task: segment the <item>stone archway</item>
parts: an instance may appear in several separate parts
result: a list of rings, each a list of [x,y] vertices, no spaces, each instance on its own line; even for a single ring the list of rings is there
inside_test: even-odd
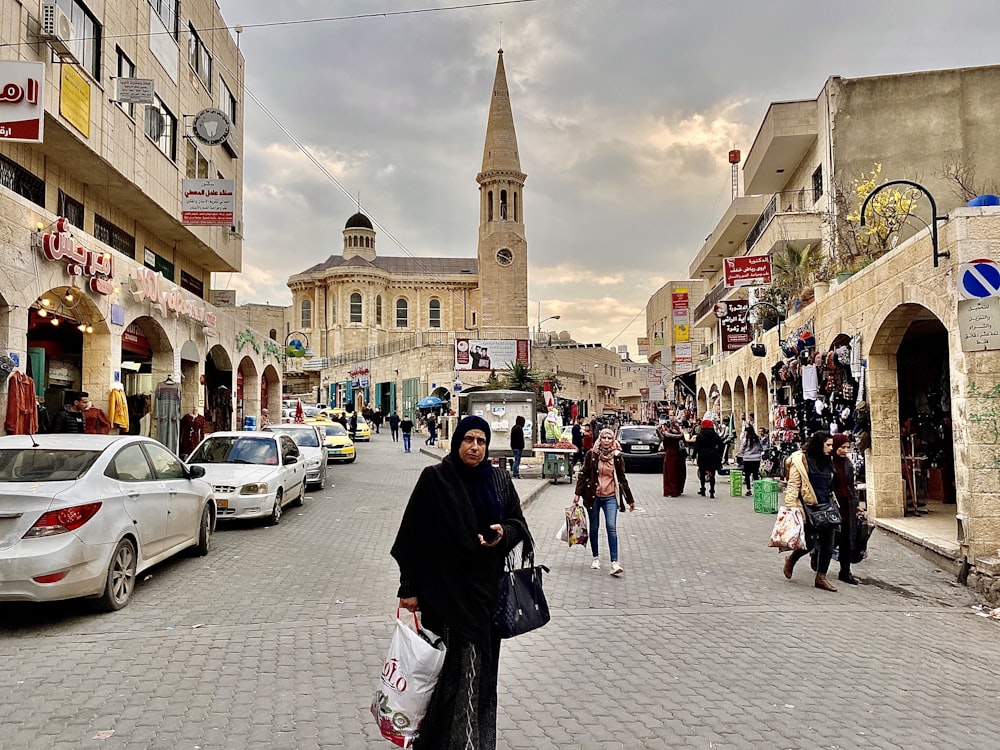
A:
[[[944,345],[943,364],[948,376],[951,343],[946,326],[936,313],[921,303],[900,303],[890,311],[878,326],[872,338],[868,356],[868,380],[867,389],[871,420],[871,447],[866,453],[866,478],[868,485],[868,501],[876,517],[886,518],[903,516],[907,505],[907,486],[902,459],[906,449],[900,447],[906,440],[901,425],[911,411],[900,367],[912,368],[906,361],[909,342],[927,340],[934,335]],[[949,399],[947,412],[948,446],[955,445],[951,431],[950,386],[945,397]],[[965,515],[966,493],[959,492],[957,510],[960,517]],[[954,456],[948,459],[950,473],[954,474]],[[904,357],[904,364],[900,364],[900,356]]]
[[[155,397],[157,386],[171,377],[176,381],[177,374],[174,370],[174,350],[167,332],[156,318],[146,315],[138,315],[125,326],[121,334],[121,381],[126,393],[129,410],[129,434],[145,434],[156,438],[156,421],[151,418],[148,433],[141,420],[146,414],[155,412]],[[183,402],[180,413],[184,413]]]
[[[267,408],[269,421],[276,424],[280,422],[281,416],[281,385],[280,376],[274,364],[267,364],[260,378],[260,399],[261,409]]]
[[[708,409],[708,394],[704,388],[699,388],[697,396],[697,412],[695,416],[695,421],[700,421],[707,411]]]
[[[754,407],[756,426],[770,429],[771,425],[771,412],[769,402],[769,387],[767,377],[762,373],[757,376],[754,392],[755,394],[755,400]]]
[[[214,431],[234,429],[233,418],[235,395],[235,384],[232,361],[228,353],[220,343],[210,348],[205,358],[204,387],[204,399],[206,411],[206,431]]]
[[[234,425],[237,429],[250,428],[246,426],[246,417],[253,417],[255,426],[260,427],[260,378],[255,364],[251,357],[244,355],[239,364],[236,377],[236,411]]]
[[[733,410],[733,395],[732,388],[729,382],[725,381],[720,391],[719,408],[719,419],[728,423],[729,418],[732,414]]]

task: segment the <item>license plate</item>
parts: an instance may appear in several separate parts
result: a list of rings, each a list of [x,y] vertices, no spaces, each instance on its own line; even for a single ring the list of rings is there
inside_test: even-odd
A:
[[[640,452],[644,452],[648,453],[652,449],[647,445],[635,445],[630,449],[635,453]]]
[[[222,509],[228,509],[228,499],[217,499],[217,508]]]

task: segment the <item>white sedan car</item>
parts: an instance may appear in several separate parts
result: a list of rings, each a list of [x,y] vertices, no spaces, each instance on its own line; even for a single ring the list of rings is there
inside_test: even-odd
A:
[[[185,466],[178,457],[159,443],[136,435],[35,435],[0,436],[0,600],[48,601],[81,597],[99,597],[99,608],[110,612],[126,606],[133,593],[137,575],[153,565],[191,546],[200,554],[207,554],[217,514],[211,486],[200,479],[203,469]]]
[[[199,444],[189,457],[188,464],[204,468],[206,480],[212,484],[217,505],[219,518],[223,520],[266,517],[271,525],[279,523],[285,505],[302,505],[305,490],[306,468],[298,447],[289,435],[272,432],[231,431],[211,433]]]
[[[283,424],[266,426],[262,431],[290,435],[298,447],[306,469],[306,484],[321,490],[325,488],[327,476],[327,448],[319,427],[311,424]]]

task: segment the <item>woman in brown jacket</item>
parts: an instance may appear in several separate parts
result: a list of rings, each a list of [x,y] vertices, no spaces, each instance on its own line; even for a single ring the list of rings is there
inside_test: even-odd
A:
[[[784,501],[786,508],[802,508],[802,503],[810,504],[837,502],[833,492],[834,471],[831,459],[833,440],[829,433],[818,431],[811,435],[801,450],[793,453],[790,459],[789,474]],[[810,549],[815,548],[817,554],[815,588],[833,592],[838,591],[826,578],[832,555],[836,527],[814,528],[806,520],[806,538]],[[794,549],[785,561],[783,571],[786,578],[792,577],[795,564],[802,557],[808,554],[810,550]]]
[[[593,557],[592,569],[600,569],[598,535],[602,509],[604,514],[611,560],[611,576],[620,576],[624,571],[618,557],[617,512],[625,510],[626,502],[630,511],[634,511],[634,500],[626,476],[623,456],[615,447],[614,432],[604,428],[599,434],[598,440],[594,447],[586,453],[583,466],[578,478],[573,502],[576,506],[582,498],[589,515],[589,536]]]

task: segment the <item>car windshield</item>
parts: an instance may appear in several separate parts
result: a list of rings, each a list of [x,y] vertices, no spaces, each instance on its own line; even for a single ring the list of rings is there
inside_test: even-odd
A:
[[[270,426],[267,431],[288,434],[299,447],[319,447],[319,441],[315,429],[293,428],[286,427]]]
[[[655,428],[650,427],[644,428],[622,428],[619,433],[619,440],[659,441]]]
[[[334,424],[326,425],[323,426],[326,436],[346,436],[347,433],[344,427],[338,423]]]
[[[277,445],[272,438],[232,436],[220,436],[206,439],[189,458],[189,463],[207,463],[211,464],[222,463],[278,465]]]
[[[0,450],[0,481],[16,481],[39,482],[75,480],[84,474],[100,455],[100,451],[79,451],[27,448]]]

